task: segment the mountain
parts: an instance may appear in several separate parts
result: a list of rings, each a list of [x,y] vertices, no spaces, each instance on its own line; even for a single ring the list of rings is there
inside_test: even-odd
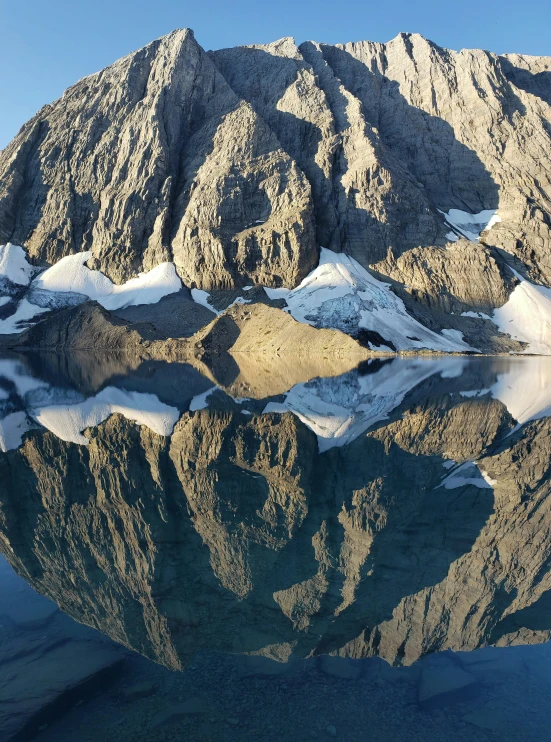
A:
[[[367,42],[331,45],[282,39],[273,43],[205,52],[188,28],[169,34],[69,88],[59,100],[41,109],[0,155],[0,243],[22,245],[36,271],[86,252],[86,267],[117,285],[137,280],[137,273],[157,271],[148,281],[172,285],[179,278],[190,289],[212,292],[262,286],[268,289],[295,289],[318,267],[320,247],[337,256],[343,253],[375,280],[388,284],[412,319],[455,343],[455,350],[551,352],[551,164],[551,58],[444,49],[416,34],[401,34],[386,44]],[[37,315],[35,299],[16,307],[17,292],[0,260],[0,319],[17,316],[2,332],[19,331]],[[348,301],[339,306],[340,325],[325,309],[310,323],[342,329],[342,316],[357,336],[366,309]],[[530,332],[526,306],[537,305],[537,328]]]

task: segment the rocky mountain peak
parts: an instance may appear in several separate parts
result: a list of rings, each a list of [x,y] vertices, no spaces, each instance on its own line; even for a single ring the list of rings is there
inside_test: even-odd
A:
[[[403,255],[402,266],[420,264],[449,289],[442,271],[449,243],[461,237],[491,250],[491,260],[477,249],[453,253],[454,271],[463,277],[456,299],[461,303],[473,285],[480,285],[481,263],[497,266],[477,304],[486,306],[488,295],[506,297],[506,264],[545,287],[551,280],[551,140],[551,63],[548,58],[493,54],[479,50],[449,51],[416,34],[402,33],[386,44],[366,41],[333,45],[283,38],[271,43],[205,52],[188,29],[177,30],[73,85],[61,99],[40,110],[0,155],[0,241],[24,246],[33,263],[47,266],[72,253],[92,251],[89,264],[119,284],[164,262],[173,262],[186,287],[204,289],[230,289],[252,284],[293,288],[317,265],[320,247],[343,253],[396,282],[395,290],[406,294],[415,276],[389,268]],[[476,231],[456,229],[451,213],[463,224],[478,224]],[[412,313],[425,311],[414,303]]]

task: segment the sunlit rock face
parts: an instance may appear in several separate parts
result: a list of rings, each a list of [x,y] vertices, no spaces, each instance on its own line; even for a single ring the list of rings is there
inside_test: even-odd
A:
[[[330,46],[310,41],[297,45],[290,37],[268,44],[205,52],[188,29],[172,32],[70,87],[61,98],[37,112],[0,156],[0,244],[10,241],[24,246],[35,261],[50,264],[69,254],[92,250],[91,265],[118,283],[172,260],[185,284],[205,288],[243,286],[247,282],[292,288],[316,265],[320,246],[348,253],[366,267],[378,263],[390,274],[398,271],[385,263],[417,249],[431,248],[424,259],[449,282],[453,302],[475,292],[474,304],[501,300],[509,278],[496,266],[482,279],[476,278],[480,260],[489,265],[488,253],[474,260],[464,240],[453,262],[462,262],[463,272],[442,265],[445,245],[460,238],[503,249],[520,260],[536,280],[551,280],[550,243],[549,89],[540,73],[551,68],[548,58],[501,56],[479,50],[448,51],[416,34],[403,33],[384,45],[368,41]],[[398,269],[409,274],[410,257]]]
[[[231,398],[220,386],[206,395],[196,380],[196,396],[177,399],[167,383],[168,373],[158,376],[157,412],[171,406],[170,428],[155,429],[159,418],[113,408],[105,420],[95,420],[78,441],[62,440],[53,428],[40,430],[40,417],[20,435],[20,443],[0,455],[0,548],[19,574],[73,617],[171,669],[183,668],[202,647],[240,654],[261,654],[278,660],[332,653],[355,658],[377,655],[394,664],[410,664],[430,652],[546,641],[551,631],[548,611],[551,447],[549,374],[542,359],[445,361],[397,360],[369,364],[340,378],[315,380],[298,394],[293,389],[274,399]],[[144,388],[144,380],[155,376],[126,370],[126,375],[110,378],[111,387],[153,396],[153,387]],[[347,409],[351,418],[342,435],[324,436],[326,422]],[[14,392],[34,393],[29,378],[7,366]],[[64,403],[72,421],[83,400],[69,398],[67,389]],[[83,394],[90,399],[104,399],[96,387]],[[288,408],[270,412],[267,408],[288,400]],[[393,403],[389,398],[391,378],[395,380]],[[58,397],[55,420],[62,419]]]
[[[40,110],[1,155],[0,238],[24,244],[33,258],[50,264],[71,253],[92,249],[91,265],[119,283],[170,259],[174,261],[187,285],[228,286],[252,279],[270,285],[292,284],[304,276],[317,260],[310,185],[293,160],[283,151],[274,133],[248,104],[234,93],[189,30],[179,30],[154,42],[99,73],[79,81],[56,102]],[[32,173],[27,187],[22,172]]]

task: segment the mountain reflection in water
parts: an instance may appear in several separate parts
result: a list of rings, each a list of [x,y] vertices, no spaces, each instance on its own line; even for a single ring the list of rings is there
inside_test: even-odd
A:
[[[284,370],[246,361],[211,368],[109,357],[43,355],[0,358],[0,550],[23,580],[70,616],[119,644],[161,665],[141,665],[140,675],[183,677],[197,707],[169,714],[182,692],[170,681],[174,697],[136,691],[142,716],[134,713],[132,693],[111,698],[118,737],[126,739],[187,739],[304,739],[337,735],[343,739],[365,739],[365,725],[381,722],[372,739],[509,739],[551,739],[543,717],[521,724],[512,700],[502,713],[491,707],[497,673],[502,694],[521,704],[527,666],[543,696],[551,690],[547,643],[551,632],[551,358],[431,358],[377,359],[336,377],[320,366],[317,379],[307,380],[312,369]],[[14,637],[0,643],[0,715],[13,739],[102,739],[106,732],[89,726],[84,705],[77,708],[87,733],[72,738],[58,716],[30,706],[25,717],[10,672]],[[231,683],[254,702],[246,709],[240,701],[219,704],[200,683],[227,667]],[[283,723],[270,683],[298,707]],[[372,719],[379,695],[397,706],[392,724],[378,712]],[[334,689],[347,720],[327,716],[326,703]],[[130,654],[125,663],[145,662]],[[299,706],[299,691],[310,700]]]

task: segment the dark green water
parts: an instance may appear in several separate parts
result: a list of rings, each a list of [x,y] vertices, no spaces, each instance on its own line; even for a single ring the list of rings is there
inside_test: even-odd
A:
[[[437,358],[376,360],[348,373],[286,386],[284,368],[264,368],[260,379],[238,361],[202,374],[187,364],[137,363],[121,357],[0,357],[0,667],[0,740],[55,742],[127,740],[551,740],[549,702],[551,687],[551,358]]]

